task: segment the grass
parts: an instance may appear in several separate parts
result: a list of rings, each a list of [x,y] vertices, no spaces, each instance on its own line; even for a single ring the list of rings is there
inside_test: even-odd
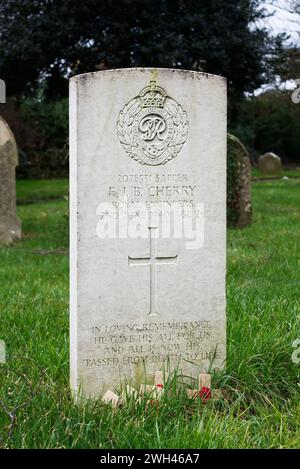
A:
[[[295,178],[300,178],[300,169],[298,168],[284,168],[279,172],[275,174],[266,174],[261,171],[258,167],[252,167],[252,177],[256,179],[276,179],[284,177]]]
[[[228,241],[227,315],[228,319],[228,360],[226,372],[215,378],[215,385],[224,388],[225,396],[222,401],[204,405],[200,402],[189,402],[182,392],[175,398],[164,398],[158,407],[146,407],[145,402],[130,405],[116,412],[98,402],[79,407],[72,403],[68,385],[68,202],[64,197],[67,191],[67,180],[47,181],[18,181],[19,214],[23,223],[24,240],[12,247],[0,249],[0,338],[5,340],[7,347],[7,364],[0,366],[0,446],[6,448],[291,448],[300,447],[300,401],[299,397],[300,365],[292,362],[292,342],[300,336],[299,318],[300,304],[300,263],[299,250],[300,228],[300,180],[281,180],[253,183],[253,224],[244,230],[229,230]],[[170,393],[174,391],[171,382]]]
[[[41,180],[38,179],[34,180],[21,180],[17,181],[17,200],[20,205],[24,204],[35,203],[43,201],[47,201],[55,199],[62,199],[68,196],[68,180],[64,179],[57,179]]]

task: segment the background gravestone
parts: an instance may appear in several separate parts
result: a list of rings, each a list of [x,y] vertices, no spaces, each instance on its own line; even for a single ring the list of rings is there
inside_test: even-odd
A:
[[[75,395],[98,396],[108,389],[127,382],[135,386],[145,382],[144,372],[151,381],[155,371],[170,367],[170,371],[177,367],[185,376],[196,377],[199,373],[224,366],[226,351],[225,279],[226,271],[226,81],[221,77],[189,71],[166,69],[119,69],[81,75],[70,79],[71,239],[71,386]],[[165,222],[172,225],[170,231],[162,229]]]
[[[229,226],[244,227],[251,223],[252,206],[251,203],[251,166],[249,154],[240,140],[236,137],[230,134],[227,134],[227,221]]]
[[[258,161],[259,167],[260,170],[265,174],[273,174],[280,173],[280,172],[282,168],[281,158],[277,155],[271,152],[269,152],[260,156]]]
[[[19,219],[16,215],[16,194],[15,169],[18,163],[18,154],[15,139],[8,125],[0,115],[0,244],[9,244],[16,240],[21,239],[21,223]]]

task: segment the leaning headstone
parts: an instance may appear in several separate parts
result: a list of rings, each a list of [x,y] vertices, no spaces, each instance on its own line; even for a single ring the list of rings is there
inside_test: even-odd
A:
[[[16,215],[16,194],[15,173],[15,169],[18,163],[18,154],[15,139],[8,125],[0,115],[0,244],[8,245],[12,243],[13,241],[21,239],[21,223],[19,219]]]
[[[273,174],[280,173],[280,172],[282,168],[281,158],[277,155],[271,152],[269,152],[260,156],[258,161],[259,167],[260,170],[265,174]]]
[[[226,81],[220,77],[196,72],[167,69],[122,69],[80,75],[70,80],[71,204],[71,386],[75,395],[99,397],[109,390],[128,385],[138,388],[144,382],[152,382],[157,370],[172,372],[175,368],[186,376],[195,377],[201,372],[223,367],[226,354],[225,278],[226,264]]]
[[[240,227],[240,228],[248,226],[251,222],[252,207],[251,200],[251,166],[249,154],[242,142],[236,137],[228,133],[227,138],[227,221],[229,226]]]

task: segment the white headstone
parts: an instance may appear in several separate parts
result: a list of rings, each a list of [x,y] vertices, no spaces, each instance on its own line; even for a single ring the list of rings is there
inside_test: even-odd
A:
[[[70,80],[71,206],[71,387],[75,394],[93,397],[126,383],[136,387],[145,382],[145,372],[150,381],[157,370],[178,368],[186,375],[195,377],[211,368],[224,367],[226,344],[225,286],[226,246],[226,81],[221,77],[194,72],[168,69],[121,69],[79,75]]]

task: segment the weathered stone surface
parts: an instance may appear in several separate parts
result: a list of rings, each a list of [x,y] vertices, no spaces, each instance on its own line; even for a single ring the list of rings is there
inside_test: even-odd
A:
[[[70,83],[71,211],[71,385],[75,395],[98,396],[106,391],[128,383],[138,389],[142,383],[153,382],[155,371],[178,368],[183,374],[196,377],[201,372],[224,366],[226,351],[225,285],[226,263],[226,83],[222,77],[193,72],[165,69],[123,69],[86,74],[72,78]]]
[[[281,158],[277,155],[271,152],[269,152],[260,156],[258,161],[259,167],[259,168],[263,173],[268,174],[275,174],[280,172],[282,168]]]
[[[11,244],[12,242],[21,238],[21,223],[19,219],[16,215],[16,198],[15,175],[15,169],[18,163],[18,154],[15,139],[8,125],[0,115],[0,244]]]
[[[246,149],[240,140],[236,137],[228,133],[227,138],[227,216],[229,226],[243,227],[248,226],[251,222],[252,207],[251,200],[251,165],[249,155]]]

